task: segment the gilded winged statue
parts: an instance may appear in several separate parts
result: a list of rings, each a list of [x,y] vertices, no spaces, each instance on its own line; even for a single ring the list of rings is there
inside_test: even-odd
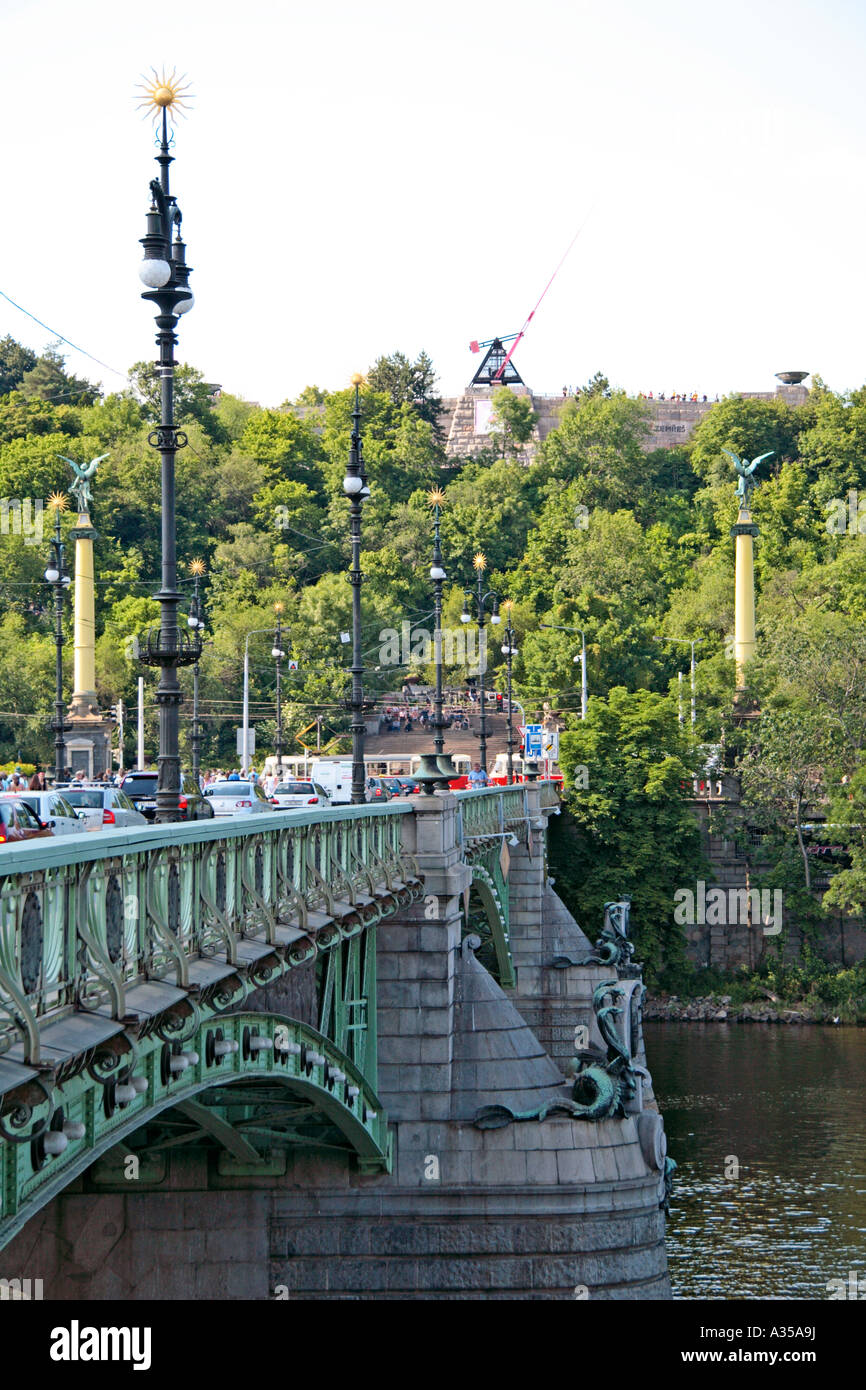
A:
[[[65,456],[57,456],[70,465],[75,475],[75,480],[69,490],[75,497],[79,513],[88,513],[92,499],[92,494],[90,488],[90,480],[95,474],[99,463],[110,455],[106,453],[95,458],[85,465],[80,465],[76,461]]]
[[[756,485],[756,481],[753,475],[759,463],[765,459],[772,456],[775,451],[771,451],[759,456],[750,463],[747,459],[741,459],[734,453],[726,449],[721,450],[732,460],[739,477],[736,490],[740,501],[740,511],[749,511],[750,496]]]

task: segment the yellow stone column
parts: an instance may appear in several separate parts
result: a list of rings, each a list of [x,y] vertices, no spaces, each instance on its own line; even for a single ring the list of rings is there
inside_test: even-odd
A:
[[[730,534],[735,538],[735,645],[736,687],[738,694],[746,690],[745,666],[756,653],[755,592],[754,587],[754,540],[759,533],[749,510],[740,508],[737,521]]]
[[[77,535],[75,542],[74,647],[74,676],[72,702],[73,706],[95,706],[97,702],[95,682],[95,601],[93,547],[93,535]],[[78,512],[78,531],[93,531],[89,513]]]

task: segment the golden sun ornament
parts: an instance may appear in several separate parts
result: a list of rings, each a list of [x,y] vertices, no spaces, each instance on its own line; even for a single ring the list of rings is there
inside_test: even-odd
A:
[[[483,571],[486,567],[486,556],[480,551],[475,554],[473,558],[473,565],[476,570]]]
[[[60,511],[66,510],[68,505],[67,494],[60,492],[56,492],[49,495],[48,500],[48,506],[55,510]]]
[[[189,570],[191,574],[200,576],[205,573],[205,565],[203,560],[196,558],[189,563]]]
[[[428,497],[430,505],[442,507],[445,502],[445,494],[440,488],[434,488],[429,492]]]
[[[155,119],[159,118],[163,112],[183,114],[192,96],[185,74],[178,76],[174,68],[170,73],[164,66],[159,74],[155,68],[151,68],[152,77],[142,76],[142,81],[138,85],[143,95],[139,103],[139,109],[143,109]]]

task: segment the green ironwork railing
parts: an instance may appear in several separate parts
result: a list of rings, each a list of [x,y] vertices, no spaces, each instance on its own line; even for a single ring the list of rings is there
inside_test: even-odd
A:
[[[457,793],[459,804],[459,835],[464,843],[474,838],[511,832],[517,833],[517,827],[529,823],[527,788],[523,783],[509,787],[497,786],[463,790]]]
[[[382,915],[374,888],[398,894],[415,867],[402,850],[400,825],[410,805],[398,803],[384,807],[344,807],[311,814],[281,813],[239,822],[198,822],[132,831],[108,830],[3,850],[0,862],[0,1059],[12,1049],[25,1065],[40,1061],[40,1025],[76,1010],[124,1019],[130,993],[146,982],[165,982],[187,992],[206,993],[219,986],[219,969],[245,968],[257,984],[256,958],[272,961],[275,949],[295,963],[316,952],[309,935],[315,930],[319,949],[373,923]]]

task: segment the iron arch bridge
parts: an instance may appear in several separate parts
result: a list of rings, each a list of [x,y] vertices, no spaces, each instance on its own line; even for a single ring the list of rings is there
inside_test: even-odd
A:
[[[476,934],[482,939],[477,956],[503,988],[513,987],[516,982],[511,947],[509,873],[512,852],[520,845],[531,846],[530,827],[525,787],[517,785],[510,787],[496,786],[458,795],[460,803],[458,833],[463,861],[472,869],[472,883],[467,907],[464,913],[463,935]]]
[[[100,1155],[171,1109],[181,1113],[237,1157],[261,1160],[251,1135],[302,1137],[318,1125],[337,1135],[366,1171],[390,1170],[388,1123],[376,1094],[376,923],[417,901],[424,892],[415,860],[402,849],[401,822],[411,804],[345,808],[316,813],[273,813],[265,827],[199,822],[135,831],[103,831],[5,850],[0,868],[0,1246]],[[250,994],[305,967],[311,1022],[245,1007]]]
[[[240,1164],[261,1165],[269,1148],[313,1143],[351,1151],[362,1171],[391,1171],[388,1119],[377,1096],[376,926],[425,896],[419,863],[405,848],[404,817],[415,815],[413,800],[389,804],[273,813],[262,822],[197,822],[131,831],[109,830],[3,849],[0,861],[0,1249],[47,1202],[121,1141],[142,1155],[205,1135]],[[458,839],[473,882],[465,926],[485,938],[491,971],[506,986],[514,982],[509,926],[509,858],[532,849],[533,823],[525,785],[458,792]],[[556,805],[556,791],[544,784],[539,805]]]

